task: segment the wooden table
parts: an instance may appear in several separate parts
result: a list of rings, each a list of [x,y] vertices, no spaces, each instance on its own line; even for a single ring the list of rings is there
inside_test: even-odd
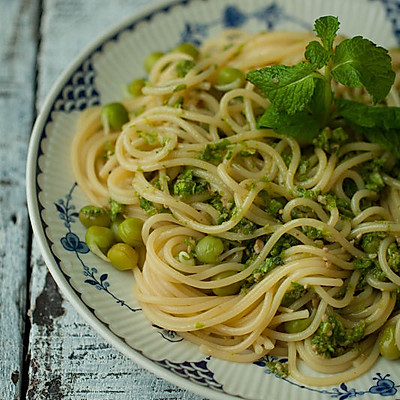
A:
[[[115,350],[89,327],[59,292],[42,259],[31,230],[25,201],[25,173],[27,149],[33,123],[44,102],[44,98],[59,75],[80,51],[115,24],[149,4],[154,4],[158,0],[0,0],[0,250],[0,399],[56,400],[61,399],[79,400],[148,399],[174,399],[199,400],[200,397],[180,389],[144,370]]]

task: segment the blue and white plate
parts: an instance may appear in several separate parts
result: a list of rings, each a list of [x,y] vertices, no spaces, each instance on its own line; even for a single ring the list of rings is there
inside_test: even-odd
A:
[[[249,399],[347,399],[352,398],[375,399],[382,397],[400,398],[400,363],[381,360],[367,374],[356,380],[333,387],[318,388],[301,385],[290,378],[280,378],[271,374],[265,366],[269,357],[252,364],[238,364],[206,357],[198,352],[197,347],[185,341],[173,332],[164,330],[148,323],[132,295],[134,280],[131,273],[117,271],[90,253],[84,241],[84,229],[77,220],[77,210],[87,202],[75,183],[70,164],[69,151],[77,120],[82,110],[90,106],[117,100],[122,97],[122,87],[134,79],[144,76],[142,61],[149,52],[158,50],[165,51],[183,41],[198,43],[226,28],[233,27],[251,31],[290,29],[295,30],[312,29],[313,21],[320,15],[338,15],[341,23],[341,33],[351,36],[361,34],[386,47],[398,46],[400,42],[400,0],[179,0],[163,3],[119,26],[101,38],[72,64],[53,88],[35,125],[29,149],[27,177],[28,202],[33,228],[48,267],[63,292],[81,314],[103,337],[135,362],[177,385],[212,399],[244,398]]]

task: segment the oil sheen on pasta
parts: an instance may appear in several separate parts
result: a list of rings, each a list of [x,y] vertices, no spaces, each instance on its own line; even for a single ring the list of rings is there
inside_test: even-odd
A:
[[[252,362],[268,354],[288,357],[288,373],[299,381],[311,385],[329,385],[353,379],[371,368],[379,356],[379,333],[385,325],[394,324],[396,340],[400,344],[397,292],[400,284],[400,249],[397,242],[400,232],[400,171],[398,160],[375,144],[353,136],[345,128],[339,132],[326,131],[314,144],[306,144],[266,129],[257,129],[255,122],[269,103],[250,83],[217,85],[218,72],[226,66],[246,71],[273,64],[292,64],[301,61],[306,44],[314,38],[311,33],[275,32],[252,34],[227,30],[221,35],[202,44],[197,61],[187,54],[171,51],[157,60],[139,97],[121,100],[128,110],[130,119],[119,132],[103,129],[100,118],[101,108],[89,109],[82,115],[72,147],[72,163],[77,182],[91,204],[107,207],[110,198],[124,205],[124,217],[138,217],[145,221],[142,231],[144,244],[140,254],[140,266],[134,269],[135,284],[133,291],[148,319],[159,326],[172,330],[199,346],[201,352],[218,358],[239,362]],[[223,247],[215,262],[200,261],[195,248],[204,236],[222,239]],[[299,358],[312,369],[327,375],[323,377],[308,376],[298,370]],[[337,89],[338,94],[348,98],[363,97],[362,91]],[[388,94],[388,104],[400,105],[396,87]]]

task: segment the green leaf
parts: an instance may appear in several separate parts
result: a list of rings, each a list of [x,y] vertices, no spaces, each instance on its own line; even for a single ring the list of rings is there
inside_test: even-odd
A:
[[[315,117],[304,110],[291,115],[278,110],[272,105],[270,105],[258,122],[258,128],[272,128],[276,133],[288,136],[299,138],[310,141],[319,133],[319,122]]]
[[[383,107],[367,105],[365,104],[350,100],[342,99],[336,99],[335,102],[338,113],[346,119],[360,126],[369,128],[372,127],[378,127],[386,130],[395,129],[400,131],[400,107]]]
[[[249,71],[247,75],[247,79],[262,91],[275,107],[280,110],[284,110],[289,114],[293,114],[298,111],[303,110],[310,101],[314,92],[315,84],[315,73],[312,65],[307,62],[303,61],[298,64],[293,66],[275,65],[270,67],[266,67],[258,70]]]
[[[336,99],[337,110],[338,114],[348,121],[353,130],[363,134],[370,141],[377,144],[400,159],[400,107],[375,107],[349,100],[341,99]]]
[[[305,53],[305,57],[311,64],[315,69],[319,69],[328,64],[330,57],[330,52],[323,47],[318,41],[311,41],[306,47]]]
[[[333,47],[333,43],[335,39],[340,26],[340,24],[337,17],[333,16],[324,16],[317,19],[314,24],[314,31],[316,32],[316,36],[320,38],[326,50],[331,52]]]
[[[310,103],[307,108],[317,117],[323,115],[326,110],[327,105],[330,109],[331,104],[326,104],[326,91],[328,90],[325,81],[318,78],[315,82],[315,87],[314,94],[312,98]]]
[[[394,81],[395,75],[392,69],[391,60],[387,50],[374,44],[370,41],[359,36],[345,40],[338,45],[332,58],[332,75],[336,80],[344,85],[358,88],[364,86],[371,96],[374,103],[381,102],[387,95]]]

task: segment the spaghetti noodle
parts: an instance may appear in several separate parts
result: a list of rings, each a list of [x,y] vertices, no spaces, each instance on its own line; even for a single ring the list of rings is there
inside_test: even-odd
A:
[[[396,345],[400,345],[400,320],[397,313],[397,293],[399,286],[400,184],[396,159],[377,145],[344,131],[328,132],[329,140],[324,143],[305,144],[293,138],[280,135],[268,129],[257,129],[257,119],[269,103],[251,83],[217,84],[218,72],[227,67],[246,71],[273,64],[292,64],[301,60],[305,45],[314,37],[310,33],[274,32],[251,34],[235,31],[227,31],[202,45],[197,62],[188,54],[173,51],[157,59],[140,96],[122,101],[131,117],[119,132],[102,127],[99,106],[84,112],[72,145],[72,164],[78,185],[91,203],[106,208],[110,198],[124,206],[123,217],[136,217],[145,221],[142,230],[143,246],[140,250],[139,267],[133,270],[135,278],[134,294],[148,319],[159,326],[175,331],[198,346],[203,353],[230,361],[253,362],[268,354],[289,357],[288,372],[296,379],[308,385],[327,385],[350,380],[366,372],[379,357],[379,335],[384,326],[396,324]],[[201,238],[217,238],[217,243],[210,242],[206,251],[214,252],[213,245],[223,245],[211,262],[199,252]],[[299,357],[313,370],[329,375],[322,378],[306,375],[297,368]],[[359,90],[346,91],[338,86],[336,91],[344,97],[363,96]],[[387,100],[389,104],[400,105],[397,91],[393,88]],[[184,73],[179,69],[181,65],[188,67]]]

